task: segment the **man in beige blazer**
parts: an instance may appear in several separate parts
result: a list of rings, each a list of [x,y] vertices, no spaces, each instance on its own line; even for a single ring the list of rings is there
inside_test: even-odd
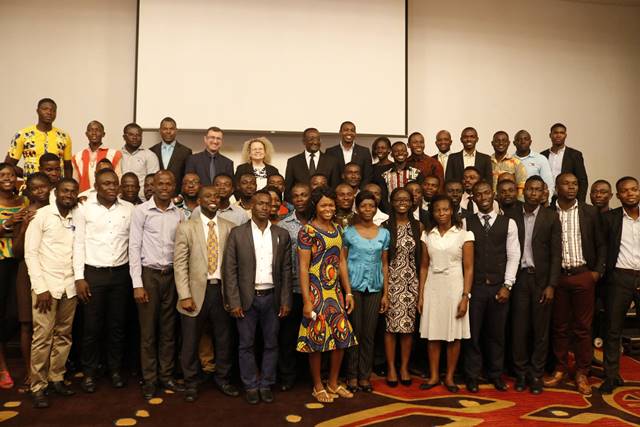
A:
[[[192,215],[189,220],[180,224],[176,233],[174,256],[174,272],[178,298],[177,309],[181,316],[182,335],[183,339],[181,352],[182,366],[186,386],[185,401],[194,402],[197,398],[197,388],[199,369],[198,347],[205,323],[209,321],[212,327],[214,341],[216,365],[215,383],[224,394],[234,397],[239,395],[238,389],[230,383],[230,374],[232,363],[232,339],[231,334],[233,323],[224,306],[222,294],[221,269],[224,249],[228,235],[235,224],[224,219],[216,217],[219,200],[219,196],[215,187],[206,185],[198,192],[199,213]]]

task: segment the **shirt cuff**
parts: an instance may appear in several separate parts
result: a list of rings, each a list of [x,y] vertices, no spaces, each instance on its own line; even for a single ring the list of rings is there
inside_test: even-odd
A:
[[[132,284],[134,289],[143,287],[143,285],[141,277],[135,277],[133,278],[132,279]]]
[[[49,290],[44,281],[41,277],[35,277],[37,278],[32,277],[31,280],[31,286],[33,291],[38,295],[39,295]]]

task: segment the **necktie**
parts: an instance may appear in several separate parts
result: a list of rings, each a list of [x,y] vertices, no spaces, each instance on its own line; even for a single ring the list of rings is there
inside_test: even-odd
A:
[[[208,222],[209,229],[207,238],[208,268],[208,274],[213,274],[217,270],[218,262],[218,240],[215,228],[215,222],[212,220]]]
[[[214,155],[210,155],[209,173],[211,182],[212,184],[216,174],[215,161],[215,157]]]
[[[314,175],[316,172],[316,166],[314,158],[315,154],[316,153],[310,153],[309,172],[310,176]]]
[[[483,227],[484,227],[485,232],[488,232],[491,227],[489,221],[491,217],[490,215],[486,214],[482,216],[482,217],[484,221]]]
[[[468,200],[467,209],[468,213],[474,213],[474,204],[472,198],[469,198]]]

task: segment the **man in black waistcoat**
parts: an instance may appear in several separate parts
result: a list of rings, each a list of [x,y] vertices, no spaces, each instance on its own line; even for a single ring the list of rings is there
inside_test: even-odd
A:
[[[464,366],[467,379],[467,391],[474,393],[478,392],[478,380],[482,373],[483,362],[482,343],[484,338],[486,351],[487,379],[500,391],[506,391],[507,387],[501,377],[503,370],[505,346],[505,329],[508,312],[508,304],[510,292],[515,281],[520,255],[517,226],[515,221],[497,213],[493,210],[494,196],[493,185],[484,180],[475,184],[472,191],[474,201],[478,208],[477,214],[467,216],[467,230],[474,232],[474,280],[469,307],[471,339],[466,342],[464,354]]]

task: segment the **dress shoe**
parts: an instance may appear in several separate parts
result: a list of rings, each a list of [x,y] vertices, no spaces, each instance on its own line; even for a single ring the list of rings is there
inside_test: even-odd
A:
[[[177,382],[173,379],[169,379],[169,380],[161,382],[161,388],[168,390],[170,390],[176,392],[184,392],[186,387],[182,384]]]
[[[259,391],[260,398],[263,402],[267,403],[271,403],[274,401],[274,397],[272,392],[270,388],[260,388]]]
[[[185,402],[192,403],[196,401],[198,397],[197,389],[193,388],[189,387],[191,388],[186,388],[184,398]]]
[[[219,390],[224,394],[230,397],[236,397],[240,395],[239,391],[234,385],[230,384],[220,384],[222,385],[218,385]]]
[[[50,391],[52,391],[61,396],[70,396],[75,395],[75,392],[70,388],[65,385],[63,381],[58,381],[50,383],[48,387]]]
[[[381,377],[385,377],[387,373],[386,365],[382,364],[381,365],[377,365],[373,367],[373,371],[377,376]]]
[[[543,383],[541,379],[539,378],[535,378],[531,380],[530,385],[530,392],[535,395],[538,395],[542,393],[543,389]]]
[[[293,382],[283,382],[282,384],[281,382],[280,389],[283,393],[284,392],[291,390],[293,388],[294,384]]]
[[[125,386],[125,382],[123,378],[119,372],[115,372],[111,374],[111,383],[114,388],[122,388]]]
[[[526,388],[526,380],[524,376],[517,376],[514,385],[515,391],[519,392],[523,392]]]
[[[48,398],[47,397],[44,389],[31,393],[33,401],[33,407],[37,409],[41,409],[48,408],[49,406]]]
[[[254,405],[259,403],[260,401],[260,397],[259,393],[257,389],[246,390],[246,396],[245,394],[246,401],[250,404]]]
[[[473,379],[471,379],[467,381],[466,386],[467,390],[472,393],[478,393],[479,391],[477,380]]]
[[[87,375],[85,376],[84,376],[82,380],[81,385],[82,390],[86,393],[94,393],[96,390],[96,382],[94,377]]]
[[[604,381],[599,387],[598,391],[599,390],[601,394],[610,394],[618,387],[624,385],[624,381],[619,377],[613,378],[607,377]]]
[[[587,377],[583,374],[576,374],[575,381],[578,392],[584,395],[591,395],[592,393],[592,389],[591,385],[590,385]]]
[[[543,379],[543,383],[544,387],[555,387],[559,385],[565,378],[567,374],[561,371],[554,371],[551,377],[547,377]]]
[[[502,379],[501,377],[494,378],[496,379],[491,380],[491,382],[494,386],[496,390],[503,392],[507,391],[508,387]]]
[[[155,384],[151,382],[144,382],[142,386],[142,391],[143,397],[145,400],[149,400],[155,397],[156,393],[157,393],[157,389]]]

